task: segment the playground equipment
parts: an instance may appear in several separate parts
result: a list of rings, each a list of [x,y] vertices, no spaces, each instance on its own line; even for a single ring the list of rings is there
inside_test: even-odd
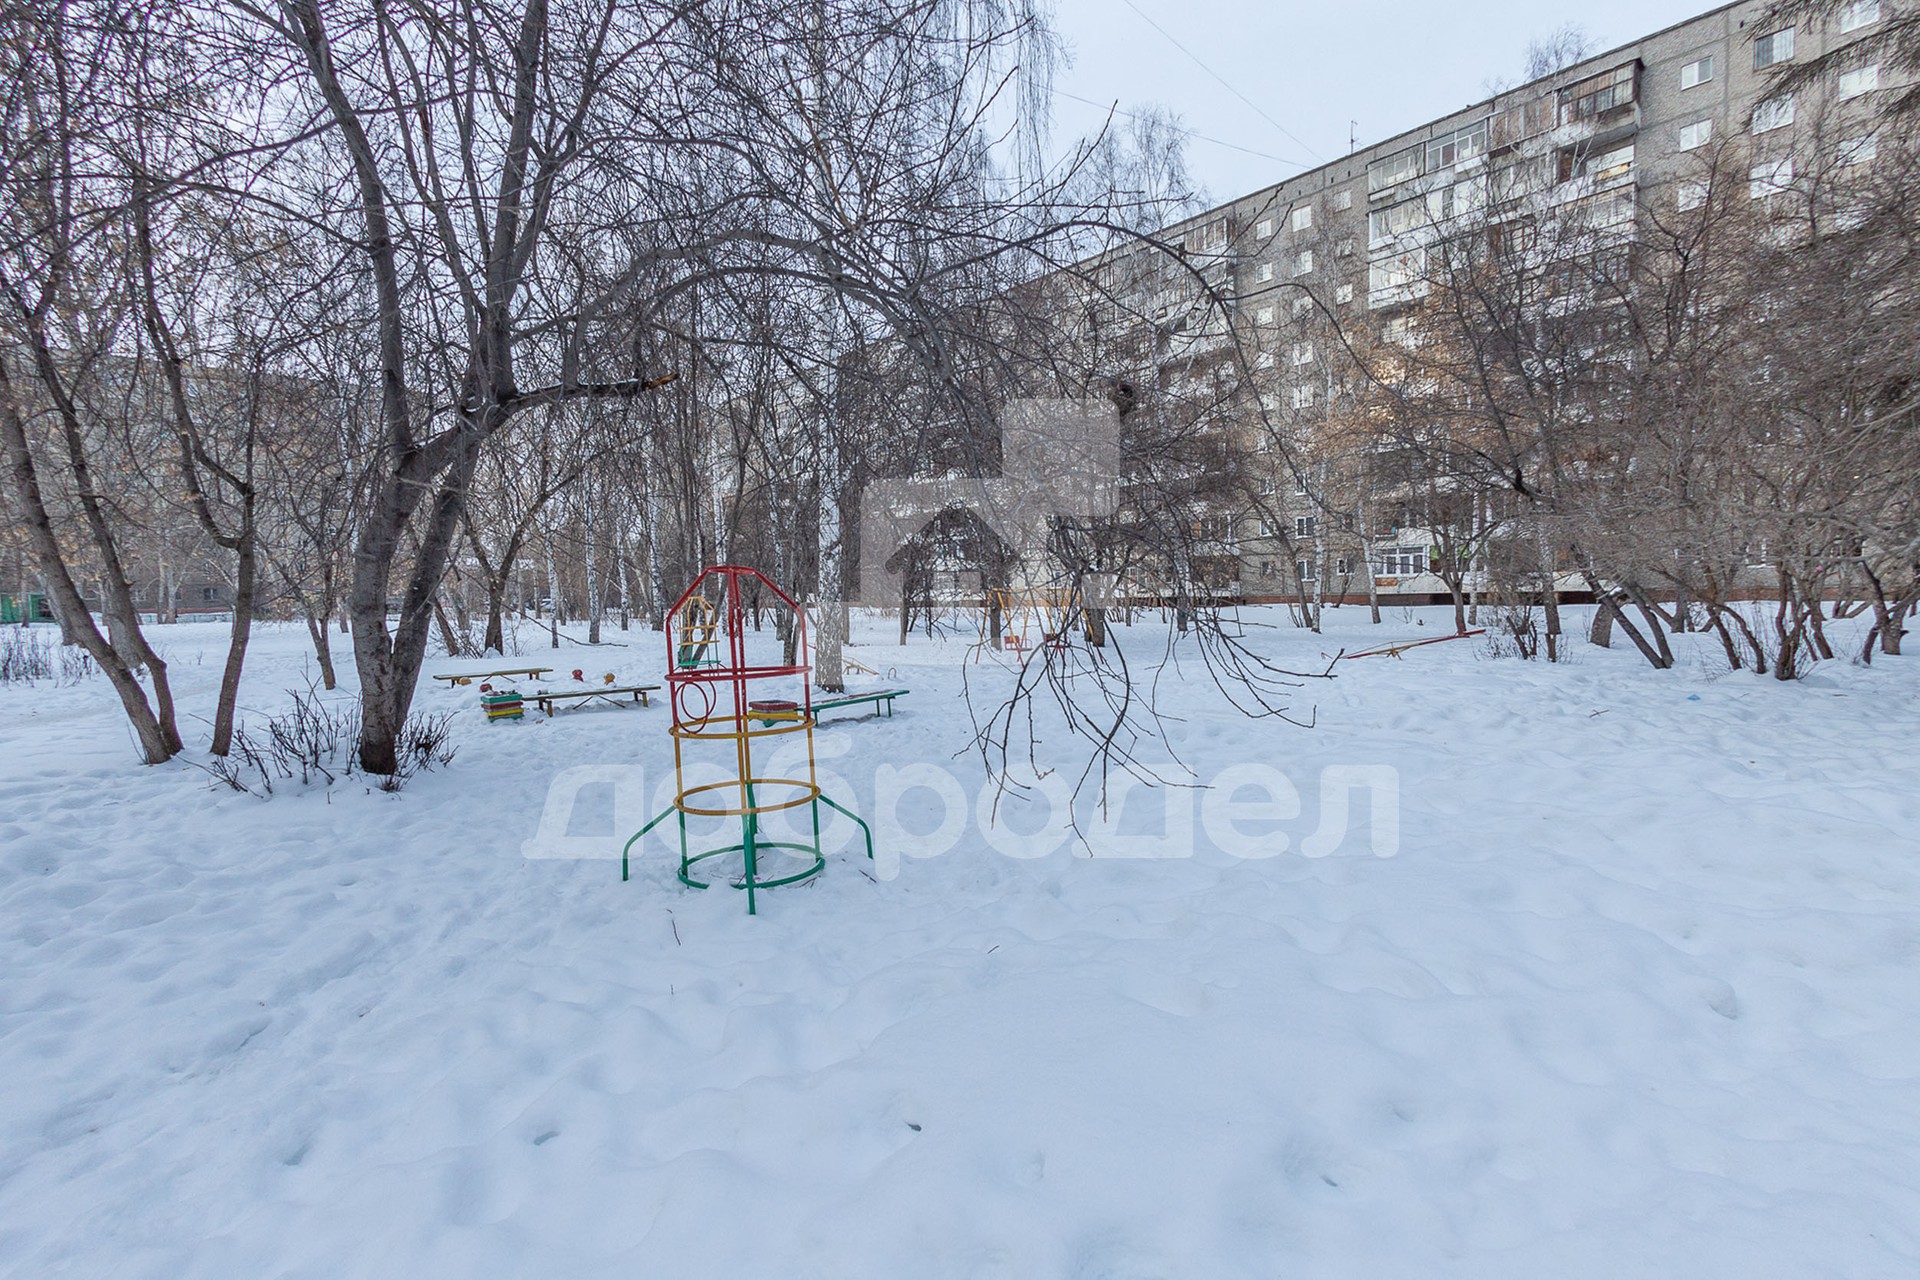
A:
[[[522,719],[524,712],[523,698],[516,690],[507,690],[498,692],[482,692],[481,700],[488,722]]]
[[[992,645],[995,638],[990,629],[992,622],[998,621],[1000,647],[1023,653],[1039,643],[1057,647],[1065,644],[1064,629],[1073,601],[1073,592],[1066,589],[1036,588],[1023,590],[992,588],[986,592],[985,606],[982,611],[980,639],[974,650],[977,663],[979,652]]]
[[[819,807],[823,804],[853,820],[865,835],[868,857],[873,858],[871,828],[853,812],[824,794],[818,784],[813,739],[816,718],[811,698],[805,612],[764,574],[746,566],[720,565],[703,570],[669,612],[666,641],[676,789],[673,804],[647,822],[623,847],[622,880],[630,878],[631,851],[649,831],[672,815],[677,818],[680,850],[679,880],[692,888],[707,888],[713,881],[694,878],[698,864],[728,855],[740,854],[743,874],[731,884],[746,891],[749,914],[757,914],[757,891],[805,881],[823,869]],[[748,581],[763,585],[789,614],[798,634],[799,663],[763,665],[750,662],[743,587]],[[795,735],[806,752],[805,778],[763,775],[757,757]],[[688,818],[739,819],[739,841],[695,852],[689,841]],[[765,815],[802,809],[809,809],[811,839],[769,839],[761,832]],[[688,755],[718,757],[733,777],[688,785]],[[777,848],[804,861],[801,869],[767,876],[761,866],[762,853]]]
[[[720,658],[716,638],[719,624],[714,605],[701,594],[684,595],[669,614],[669,633],[674,634],[676,622],[679,644],[670,650],[674,668],[684,670],[720,666]]]
[[[1336,657],[1348,660],[1376,656],[1390,656],[1398,659],[1405,651],[1418,647],[1479,636],[1485,634],[1485,629],[1481,628],[1442,636],[1391,645],[1353,653],[1342,653]]]
[[[0,594],[0,624],[12,625],[39,622],[51,622],[55,620],[45,592],[29,592],[22,600],[11,594]]]

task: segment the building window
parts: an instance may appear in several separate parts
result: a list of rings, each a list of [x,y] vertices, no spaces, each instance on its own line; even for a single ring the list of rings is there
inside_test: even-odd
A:
[[[1629,142],[1598,156],[1590,162],[1589,170],[1596,184],[1609,182],[1628,176],[1632,170],[1635,152],[1634,144]]]
[[[1274,317],[1274,309],[1270,306],[1258,308],[1255,314],[1256,323],[1262,325],[1269,325],[1273,323]]]
[[[1752,131],[1755,135],[1793,124],[1795,116],[1795,100],[1793,94],[1789,93],[1761,102],[1755,106],[1752,119]]]
[[[1878,21],[1881,15],[1880,0],[1853,0],[1841,9],[1839,17],[1839,29],[1842,34],[1854,31]]]
[[[1386,190],[1419,175],[1423,148],[1416,146],[1373,163],[1368,166],[1368,184],[1370,193]]]
[[[1267,283],[1273,279],[1273,267],[1271,263],[1261,263],[1256,267],[1254,275],[1255,283]]]
[[[1711,140],[1713,132],[1713,120],[1709,118],[1683,125],[1679,131],[1679,147],[1682,151],[1696,149],[1705,145]]]
[[[210,586],[202,588],[202,603],[213,603],[216,599],[216,588]]]
[[[1294,276],[1300,276],[1311,273],[1314,269],[1314,254],[1312,250],[1304,250],[1297,254],[1294,263]]]
[[[1712,81],[1714,77],[1714,60],[1711,54],[1682,65],[1680,76],[1680,85],[1683,90],[1692,88]]]
[[[1352,571],[1351,562],[1348,557],[1342,556],[1337,558],[1336,563],[1336,572],[1339,576],[1344,577],[1350,575]]]
[[[1277,570],[1276,563],[1272,560],[1262,560],[1260,563],[1260,574],[1262,578],[1271,579],[1277,576]]]
[[[1677,208],[1682,211],[1688,211],[1702,206],[1706,201],[1708,193],[1708,185],[1705,181],[1688,180],[1680,182],[1677,188],[1676,199]]]
[[[1879,72],[1878,63],[1843,71],[1838,78],[1838,91],[1840,99],[1845,100],[1857,97],[1879,88]]]
[[[1270,218],[1257,221],[1254,230],[1255,239],[1264,240],[1270,238],[1273,232],[1273,223]]]
[[[1425,261],[1424,249],[1369,263],[1369,282],[1370,304],[1379,305],[1412,297],[1424,271]]]
[[[1309,296],[1301,296],[1295,298],[1292,304],[1292,312],[1295,317],[1301,317],[1311,312],[1313,308],[1313,299]]]
[[[1313,560],[1303,558],[1296,561],[1296,571],[1301,581],[1314,581],[1317,577],[1316,567]]]
[[[1865,166],[1873,163],[1877,157],[1877,135],[1868,134],[1843,141],[1838,150],[1838,157],[1841,164],[1851,166]]]
[[[1314,402],[1314,389],[1307,385],[1293,387],[1291,395],[1294,410],[1303,410],[1311,408]]]
[[[1294,367],[1302,367],[1312,364],[1314,360],[1314,348],[1312,342],[1297,342],[1292,345],[1291,354],[1291,360]]]
[[[1384,547],[1381,551],[1377,571],[1381,576],[1398,577],[1409,577],[1426,573],[1429,568],[1429,559],[1426,548],[1417,546]]]
[[[1336,287],[1335,300],[1339,305],[1352,302],[1354,290],[1352,284],[1341,284]]]
[[[1294,517],[1294,533],[1297,538],[1311,538],[1317,535],[1317,517],[1307,515]]]
[[[1290,223],[1292,231],[1297,232],[1305,231],[1311,228],[1313,224],[1313,212],[1311,206],[1307,205],[1292,210]]]
[[[1208,252],[1224,247],[1226,241],[1227,221],[1223,218],[1205,224],[1188,232],[1185,238],[1185,246],[1189,252]]]
[[[1758,199],[1778,194],[1789,189],[1793,181],[1794,167],[1792,157],[1787,157],[1754,165],[1750,170],[1750,198]]]
[[[1296,494],[1304,495],[1307,494],[1309,489],[1308,480],[1304,473],[1297,473],[1294,477],[1294,490]]]
[[[1792,59],[1794,52],[1794,28],[1788,27],[1756,38],[1753,43],[1753,68],[1759,70],[1780,64]]]
[[[1628,63],[1560,90],[1560,122],[1589,120],[1634,101],[1636,63]]]
[[[1426,148],[1426,168],[1429,172],[1444,168],[1449,168],[1484,154],[1487,148],[1487,121],[1483,120],[1474,124],[1437,137],[1429,141]]]
[[[1337,211],[1344,211],[1352,208],[1352,192],[1348,190],[1341,190],[1332,195],[1332,207]]]
[[[1424,219],[1426,204],[1424,200],[1416,198],[1383,208],[1370,211],[1368,220],[1370,245],[1377,246],[1391,241],[1394,237],[1410,231]]]
[[[1599,194],[1579,203],[1576,207],[1589,226],[1596,228],[1614,227],[1631,221],[1634,214],[1634,194],[1632,188],[1620,188],[1611,192]]]

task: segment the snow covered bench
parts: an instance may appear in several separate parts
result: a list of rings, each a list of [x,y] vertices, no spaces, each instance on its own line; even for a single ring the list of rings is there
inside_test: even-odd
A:
[[[839,695],[826,699],[813,701],[811,705],[817,722],[820,712],[870,703],[874,705],[876,714],[891,718],[894,700],[909,693],[904,689],[890,689]],[[771,725],[779,721],[797,718],[798,708],[796,703],[781,701],[765,701],[750,703],[751,716],[766,725]]]
[[[521,668],[503,669],[479,672],[435,674],[432,679],[446,681],[449,686],[466,685],[476,681],[489,680],[493,678],[523,676],[533,679],[538,679],[552,672],[552,667],[532,666]]]
[[[550,719],[555,714],[556,704],[569,701],[581,701],[599,698],[619,707],[635,702],[644,707],[649,705],[648,694],[659,689],[658,685],[593,688],[573,691],[541,692],[530,695],[529,699],[541,708]]]

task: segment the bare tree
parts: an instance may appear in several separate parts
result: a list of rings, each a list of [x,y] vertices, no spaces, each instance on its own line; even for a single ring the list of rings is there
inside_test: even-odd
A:
[[[16,7],[0,13],[0,53],[11,100],[0,118],[0,203],[6,228],[0,247],[0,340],[0,443],[4,443],[16,503],[27,524],[29,544],[66,639],[85,648],[114,685],[148,763],[162,762],[182,749],[167,670],[142,633],[115,496],[102,483],[96,457],[129,401],[123,353],[136,312],[128,291],[127,165],[110,148],[131,54],[109,14],[76,4],[47,14]],[[107,632],[101,631],[81,590],[82,566],[67,549],[69,538],[95,567]],[[135,674],[143,669],[151,686],[152,701]]]

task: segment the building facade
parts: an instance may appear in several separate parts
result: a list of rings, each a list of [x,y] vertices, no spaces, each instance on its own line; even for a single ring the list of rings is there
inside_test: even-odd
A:
[[[1390,341],[1421,293],[1427,249],[1452,219],[1514,193],[1630,240],[1642,212],[1657,205],[1684,210],[1704,198],[1703,156],[1737,154],[1752,200],[1789,185],[1814,148],[1843,149],[1850,163],[1872,164],[1880,105],[1902,87],[1877,50],[1896,0],[1855,0],[1798,27],[1770,22],[1767,0],[1739,0],[1503,92],[1183,221],[1164,234],[1184,251],[1175,270],[1148,266],[1146,253],[1119,253],[1095,267],[1100,286],[1131,298],[1133,309],[1160,333],[1155,359],[1191,373],[1213,356],[1250,374],[1262,407],[1308,443],[1283,466],[1275,458],[1260,511],[1196,516],[1197,555],[1217,565],[1211,586],[1234,585],[1243,598],[1379,599],[1421,604],[1449,594],[1451,585],[1434,572],[1440,549],[1433,530],[1390,502],[1330,529],[1317,494],[1310,439],[1344,390],[1327,345],[1360,333]]]

